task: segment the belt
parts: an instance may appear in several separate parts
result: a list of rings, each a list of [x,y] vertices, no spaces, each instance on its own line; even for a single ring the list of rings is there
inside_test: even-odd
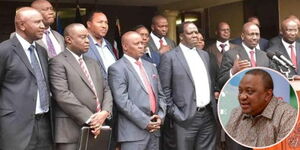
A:
[[[45,113],[35,114],[35,119],[38,120],[42,119],[48,116],[48,112]]]
[[[210,108],[210,105],[209,104],[203,107],[198,107],[197,106],[196,111],[201,112],[206,110]]]

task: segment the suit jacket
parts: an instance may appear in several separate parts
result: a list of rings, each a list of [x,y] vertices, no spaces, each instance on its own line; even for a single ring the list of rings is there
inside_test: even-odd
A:
[[[0,149],[7,150],[5,149],[18,150],[24,150],[28,144],[31,138],[35,121],[36,99],[38,89],[37,85],[37,81],[33,70],[26,54],[16,36],[15,36],[10,39],[5,41],[0,44],[0,113]],[[48,81],[48,57],[46,51],[36,42],[36,49],[45,80],[49,93],[50,93]],[[51,105],[49,110],[51,113]]]
[[[206,50],[208,51],[206,52],[212,53],[215,57],[217,61],[218,66],[220,67],[223,55],[218,49],[216,45],[216,42],[215,42],[209,46]],[[229,45],[230,49],[228,50],[236,48],[238,45],[233,44],[229,43]]]
[[[142,60],[143,59],[155,65],[156,66],[158,66],[160,62],[160,54],[156,51],[150,49],[149,52],[150,50],[151,56],[150,58],[149,55],[147,53],[142,56]]]
[[[58,42],[62,51],[63,50],[65,49],[64,38],[61,34],[56,31],[51,29],[51,31],[54,36]],[[43,41],[42,39],[35,41],[46,50],[48,54],[48,56],[52,56],[48,53],[50,52],[47,50],[47,46],[46,45]],[[10,38],[13,38],[15,36],[15,32],[13,32],[12,34],[11,32]]]
[[[250,63],[250,59],[247,54],[246,50],[242,47],[236,47],[238,48],[234,49],[228,51],[224,53],[220,69],[218,77],[218,83],[221,89],[221,87],[223,87],[226,82],[226,81],[230,79],[230,71],[233,66],[234,62],[236,58],[236,55],[239,55],[241,61],[242,60],[248,60]],[[256,66],[265,67],[271,68],[277,70],[277,69],[274,63],[267,57],[266,52],[257,49],[255,50],[256,62]]]
[[[105,79],[107,79],[107,73],[102,59],[93,41],[91,36],[89,34],[89,41],[90,47],[87,53],[84,54],[84,55],[92,58],[97,61],[98,64],[100,68],[101,72]],[[107,47],[114,57],[116,61],[116,57],[114,53],[113,54],[113,49],[111,45],[107,40],[103,38],[104,42],[105,41],[107,45]]]
[[[269,45],[269,41],[268,40],[264,38],[260,38],[259,43],[260,50],[265,51],[268,49]],[[239,37],[237,38],[230,41],[230,42],[234,44],[242,46],[242,41],[241,37]]]
[[[272,51],[270,52],[274,52],[278,51],[281,52],[284,56],[292,62],[290,56],[289,56],[287,51],[282,42],[281,39],[280,39],[278,43],[273,44],[273,46],[268,49],[267,48],[267,52]],[[294,70],[295,69],[290,68],[290,75],[300,75],[300,68],[299,70],[300,64],[300,43],[298,42],[296,42],[296,51],[297,65],[298,69]]]
[[[181,49],[178,45],[176,48],[162,55],[161,60],[159,67],[159,72],[161,80],[163,90],[166,96],[166,100],[168,107],[168,115],[179,125],[185,127],[189,125],[189,121],[194,117],[196,110],[196,100],[195,87],[191,73],[188,64]],[[207,72],[207,74],[209,81],[211,92],[210,100],[210,104],[213,110],[215,118],[216,120],[216,102],[213,95],[214,85],[212,78],[210,78],[210,62],[208,53],[202,50],[197,51],[205,65]]]
[[[118,141],[123,142],[143,140],[149,133],[147,130],[145,130],[150,121],[151,113],[149,99],[147,91],[142,82],[138,74],[128,59],[123,56],[122,58],[109,67],[108,75],[109,74],[108,78],[109,84],[111,88],[115,103],[118,109]],[[155,95],[157,103],[156,104],[156,110],[155,114],[160,115],[160,118],[164,119],[166,112],[165,96],[161,88],[159,77],[156,68],[150,63],[146,61],[142,60],[143,65],[147,74]],[[158,130],[155,134],[159,136]]]
[[[80,131],[81,127],[85,124],[92,114],[96,113],[96,96],[93,91],[89,83],[88,79],[85,75],[80,66],[78,62],[74,57],[69,50],[65,50],[60,54],[50,60],[49,65],[49,74],[51,86],[51,90],[53,94],[54,99],[58,105],[55,109],[55,123],[56,121],[55,130],[56,133],[55,140],[56,143],[75,143],[79,141],[80,135]],[[87,57],[83,56],[83,58],[89,71],[90,75],[95,87],[100,104],[101,110],[105,110],[112,113],[112,98],[110,90],[101,73],[98,68],[97,63],[93,60]]]
[[[154,42],[154,41],[150,35],[149,37],[148,48],[149,46],[150,50],[153,50],[159,52],[159,50],[156,46]],[[168,38],[169,37],[164,37],[165,40],[167,44],[168,45],[172,48],[171,49],[175,48],[176,46],[175,42]]]
[[[277,45],[281,43],[282,35],[277,35],[279,36],[276,36],[269,40],[269,47],[273,47],[273,45]],[[297,38],[296,40],[299,44],[300,42],[300,38]]]

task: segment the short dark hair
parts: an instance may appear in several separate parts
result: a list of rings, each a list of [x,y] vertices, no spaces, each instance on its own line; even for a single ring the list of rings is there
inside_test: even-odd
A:
[[[272,89],[273,91],[274,87],[273,82],[271,75],[266,71],[262,69],[252,69],[248,71],[244,74],[247,75],[251,75],[260,76],[263,82],[265,89]]]
[[[187,22],[184,22],[178,26],[177,30],[179,34],[185,33],[184,32],[184,27],[188,24],[194,24],[194,23],[190,21],[185,21]]]
[[[155,25],[158,19],[167,19],[164,15],[158,14],[156,15],[152,18],[152,25]]]
[[[147,27],[141,24],[139,25],[138,25],[132,28],[131,31],[135,31],[141,28],[146,28],[148,31]]]
[[[104,15],[104,12],[100,10],[96,9],[92,10],[92,11],[88,13],[87,17],[87,21],[92,21],[93,17],[95,13],[103,13]]]

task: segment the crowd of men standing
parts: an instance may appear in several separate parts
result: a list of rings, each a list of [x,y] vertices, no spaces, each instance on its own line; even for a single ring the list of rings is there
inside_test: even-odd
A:
[[[282,22],[280,35],[269,42],[261,38],[258,19],[254,17],[244,24],[240,38],[230,41],[230,25],[225,22],[220,22],[216,29],[217,40],[211,45],[204,47],[204,40],[196,25],[191,22],[184,22],[178,28],[179,37],[180,41],[178,45],[166,36],[168,31],[168,21],[164,16],[159,15],[152,17],[151,32],[143,25],[136,26],[132,31],[124,33],[121,40],[124,56],[117,60],[111,45],[105,38],[108,31],[108,19],[102,11],[94,11],[88,15],[86,25],[75,23],[69,25],[64,29],[64,38],[50,27],[54,22],[56,15],[51,3],[46,0],[35,0],[30,7],[23,7],[17,10],[15,18],[15,31],[8,40],[1,42],[0,48],[0,149],[7,150],[45,150],[49,149],[68,150],[77,150],[79,145],[81,127],[89,126],[96,137],[101,133],[101,126],[110,125],[113,130],[110,149],[133,150],[164,150],[237,149],[241,147],[228,139],[225,147],[220,124],[217,117],[216,105],[220,89],[231,76],[246,68],[260,66],[268,67],[277,70],[281,67],[268,58],[266,52],[272,52],[279,51],[292,62],[296,69],[291,68],[291,75],[300,75],[300,46],[298,40],[299,19],[293,15]]]

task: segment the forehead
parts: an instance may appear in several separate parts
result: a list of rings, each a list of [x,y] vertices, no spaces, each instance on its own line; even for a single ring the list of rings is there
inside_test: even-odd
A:
[[[219,24],[219,29],[229,28],[229,25],[226,23],[223,23]]]
[[[48,7],[52,7],[51,3],[47,1],[42,1],[38,3],[37,2],[37,7],[44,8]]]
[[[138,29],[137,28],[136,32],[141,33],[149,33],[147,29],[143,27],[142,27]]]
[[[23,20],[26,21],[31,21],[42,20],[43,18],[41,14],[42,13],[37,12],[39,11],[33,10],[27,10],[29,11],[24,11],[22,15]]]
[[[157,18],[155,22],[157,24],[167,24],[168,23],[166,18],[160,17],[161,18]]]
[[[92,21],[97,20],[107,20],[107,18],[105,14],[96,12],[96,13],[93,14]]]
[[[297,28],[298,26],[296,22],[292,21],[289,21],[283,25],[285,26],[283,27],[288,28]]]
[[[260,32],[258,27],[255,25],[249,25],[248,27],[247,25],[245,32],[248,33],[254,33],[252,32],[259,33]]]
[[[184,30],[185,32],[194,31],[198,31],[197,26],[192,23],[187,23],[189,24],[184,25]]]
[[[77,26],[75,27],[71,30],[73,35],[80,36],[89,34],[88,33],[88,32],[86,28],[82,26]]]
[[[257,86],[263,84],[262,80],[262,76],[260,75],[258,75],[246,74],[242,79],[240,82],[239,88],[240,87],[259,87],[261,86]]]

